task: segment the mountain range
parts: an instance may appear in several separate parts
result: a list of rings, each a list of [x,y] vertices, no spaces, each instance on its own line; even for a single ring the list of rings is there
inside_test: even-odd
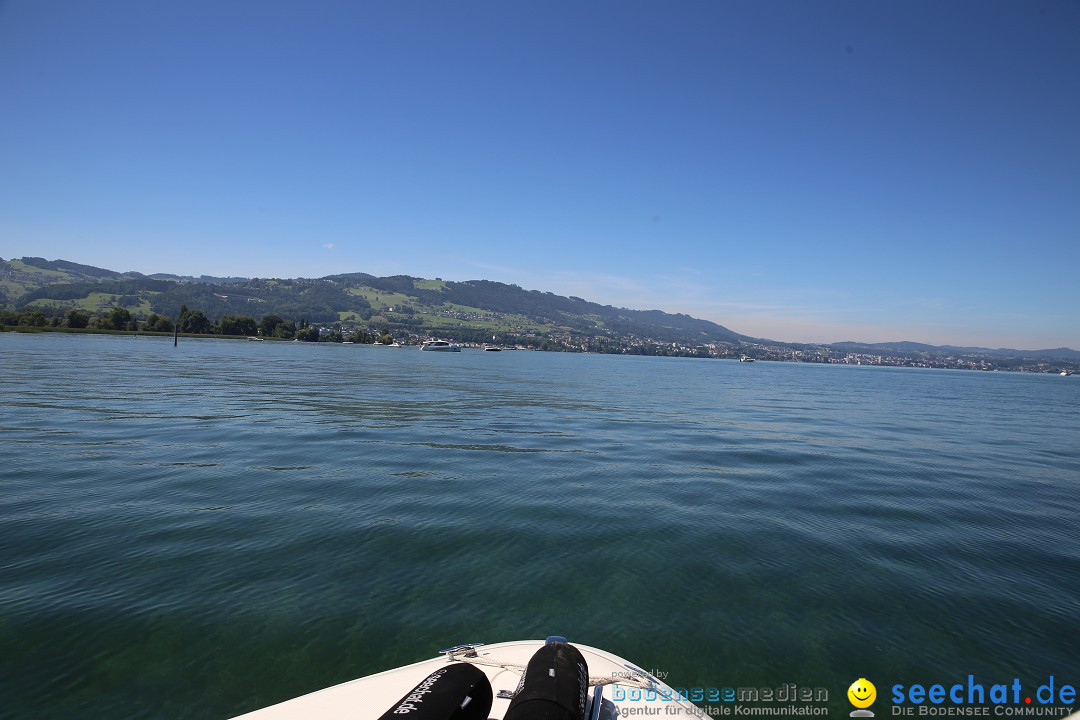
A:
[[[1003,348],[962,347],[949,345],[937,346],[908,341],[876,343],[861,343],[854,341],[846,341],[828,345],[836,349],[851,352],[889,354],[947,353],[959,355],[996,355],[1006,357],[1015,357],[1080,360],[1080,352],[1066,347],[1036,350],[1026,350]]]
[[[316,279],[266,279],[239,277],[184,276],[162,273],[121,272],[63,260],[26,257],[0,262],[0,308],[11,311],[34,311],[58,315],[71,308],[98,314],[118,304],[136,315],[158,314],[175,318],[182,306],[203,311],[212,321],[223,315],[246,315],[257,319],[271,313],[292,321],[387,328],[419,335],[451,335],[466,342],[501,335],[504,340],[516,337],[560,337],[572,347],[602,350],[605,342],[671,344],[682,346],[765,344],[803,348],[807,345],[751,338],[718,324],[679,313],[621,308],[487,280],[459,282],[404,276],[379,277],[365,273],[338,274]],[[1080,352],[1067,348],[1024,350],[939,346],[911,342],[865,343],[851,341],[822,346],[841,352],[918,355],[975,354],[1034,358],[1080,360]]]

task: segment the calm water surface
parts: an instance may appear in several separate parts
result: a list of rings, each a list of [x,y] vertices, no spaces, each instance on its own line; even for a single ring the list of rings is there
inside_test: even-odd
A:
[[[675,686],[825,686],[835,715],[847,715],[843,692],[856,677],[869,677],[878,685],[963,681],[971,673],[990,684],[1018,678],[1032,689],[1049,677],[1080,683],[1080,379],[1048,376],[518,352],[444,354],[378,347],[185,340],[174,350],[170,339],[3,333],[0,338],[0,716],[55,718],[222,718],[429,655],[448,645],[562,634],[667,672]]]

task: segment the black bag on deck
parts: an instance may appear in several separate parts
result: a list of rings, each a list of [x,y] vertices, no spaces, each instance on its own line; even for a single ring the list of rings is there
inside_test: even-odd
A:
[[[439,669],[428,676],[381,716],[379,720],[485,720],[492,706],[493,695],[491,685],[485,674],[475,666],[467,663],[455,663]]]
[[[586,660],[573,645],[557,642],[553,642],[542,647],[530,659],[518,689],[505,714],[505,720],[583,720],[588,686],[588,670]]]

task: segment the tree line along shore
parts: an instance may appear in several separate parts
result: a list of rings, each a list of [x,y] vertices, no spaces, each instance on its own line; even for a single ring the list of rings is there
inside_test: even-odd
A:
[[[343,330],[339,324],[322,333],[318,326],[301,319],[299,323],[285,319],[275,314],[267,314],[257,321],[252,316],[223,315],[213,322],[200,310],[190,310],[183,305],[176,320],[154,313],[141,317],[120,306],[115,306],[101,313],[90,313],[74,308],[59,314],[50,315],[40,310],[26,311],[0,311],[0,329],[53,330],[78,332],[123,333],[139,332],[165,335],[177,333],[191,336],[214,337],[257,337],[282,340],[297,340],[309,342],[350,342],[364,344],[393,342],[393,336],[387,327],[377,332],[363,329]]]

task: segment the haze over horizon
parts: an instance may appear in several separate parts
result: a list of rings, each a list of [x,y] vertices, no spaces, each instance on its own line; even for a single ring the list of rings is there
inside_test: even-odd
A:
[[[506,4],[209,2],[163,5],[129,1],[36,3],[16,0],[0,4],[0,95],[12,111],[0,113],[0,257],[39,256],[144,273],[263,277],[315,277],[348,272],[500,281],[617,306],[688,313],[744,334],[790,342],[887,341],[1029,349],[1080,347],[1080,282],[1080,135],[1073,126],[1080,115],[1080,7],[1074,3],[681,3]]]

